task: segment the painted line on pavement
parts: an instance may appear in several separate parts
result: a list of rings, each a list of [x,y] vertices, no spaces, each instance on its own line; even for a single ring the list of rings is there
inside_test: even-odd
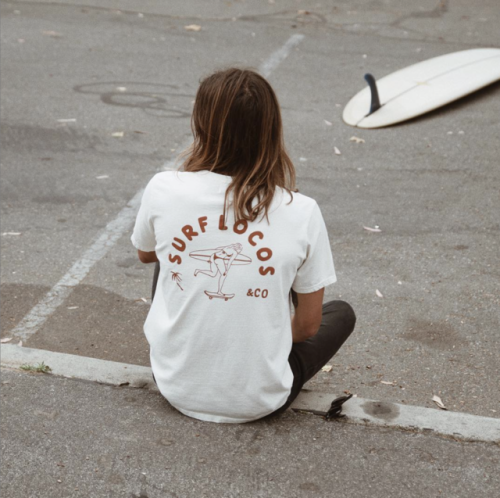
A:
[[[11,332],[14,337],[25,341],[31,336],[36,333],[45,322],[64,301],[68,298],[72,291],[88,274],[94,265],[103,258],[122,236],[131,228],[139,208],[144,189],[142,187],[112,221],[108,223],[93,243],[84,253],[80,259],[76,261],[70,269],[32,309],[23,318]],[[273,70],[287,57],[291,49],[299,43],[305,36],[301,34],[294,34],[287,41],[284,46],[274,52],[261,65],[259,70],[263,76],[268,77]],[[168,170],[173,170],[172,166],[176,163],[176,159],[171,159],[162,166],[161,171]]]
[[[272,54],[267,60],[263,62],[259,68],[259,72],[266,78],[270,75],[273,70],[286,59],[292,49],[296,46],[303,40],[304,36],[303,34],[293,34],[283,46]]]
[[[28,313],[16,326],[11,333],[14,337],[26,340],[40,329],[43,324],[52,314],[68,297],[74,288],[87,276],[94,264],[104,257],[117,241],[130,227],[136,215],[144,189],[140,189],[135,195],[119,213],[117,217],[109,223],[90,247],[85,252],[79,260],[75,262],[70,269],[52,288]]]
[[[357,398],[352,398],[343,405],[343,412],[346,416],[344,420],[348,423],[404,429],[453,437],[458,440],[500,443],[500,419],[414,406]],[[91,381],[118,386],[122,385],[159,391],[152,378],[151,367],[140,366],[37,349],[21,347],[15,345],[1,344],[1,366],[5,368],[17,369],[24,364],[35,366],[42,363],[50,367],[52,375]],[[313,409],[319,411],[326,411],[336,394],[303,391],[290,407],[295,410]]]

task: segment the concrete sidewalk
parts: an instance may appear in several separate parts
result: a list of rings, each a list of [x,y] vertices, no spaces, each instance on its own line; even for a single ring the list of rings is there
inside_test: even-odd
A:
[[[108,497],[147,498],[185,497],[298,497],[321,496],[404,498],[409,497],[492,498],[500,488],[500,477],[497,471],[500,458],[500,448],[493,444],[459,442],[429,435],[351,425],[336,421],[326,422],[319,417],[289,411],[274,420],[237,425],[201,422],[184,416],[171,407],[158,392],[128,387],[116,387],[49,375],[2,369],[2,496],[6,498]]]

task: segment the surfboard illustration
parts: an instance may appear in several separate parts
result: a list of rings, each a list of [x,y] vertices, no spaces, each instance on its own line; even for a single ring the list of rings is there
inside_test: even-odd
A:
[[[364,75],[368,85],[350,100],[343,111],[343,121],[349,125],[361,128],[379,128],[402,122],[421,115],[445,105],[500,80],[500,49],[490,48],[482,48],[455,52],[432,58],[404,68],[377,80],[370,74]]]
[[[189,253],[189,256],[195,259],[205,261],[209,261],[212,256],[218,249],[208,249],[206,250],[200,250]],[[232,265],[245,265],[251,263],[252,259],[247,256],[240,253],[233,261]],[[227,256],[222,259],[228,261],[231,257]]]

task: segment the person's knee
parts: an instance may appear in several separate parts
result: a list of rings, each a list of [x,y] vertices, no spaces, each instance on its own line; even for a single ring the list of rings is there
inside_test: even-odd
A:
[[[336,301],[331,301],[325,304],[325,308],[329,311],[334,311],[337,316],[345,323],[351,333],[354,329],[356,321],[356,315],[351,305],[344,301],[338,300],[334,300]]]
[[[351,332],[353,331],[356,323],[356,315],[352,307],[349,303],[342,301],[343,305],[343,311],[345,318],[344,318],[349,325]]]

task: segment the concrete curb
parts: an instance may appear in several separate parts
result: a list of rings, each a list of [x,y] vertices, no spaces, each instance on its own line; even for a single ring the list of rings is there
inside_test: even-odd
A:
[[[2,367],[18,369],[22,364],[37,365],[43,362],[51,368],[51,374],[69,378],[73,378],[114,385],[128,385],[132,387],[146,388],[154,390],[158,390],[152,376],[151,368],[135,365],[69,354],[22,347],[15,345],[1,344],[1,358],[0,363]]]
[[[434,409],[359,398],[352,398],[343,405],[344,420],[349,423],[396,428],[434,433],[462,440],[500,443],[500,419]],[[49,366],[53,375],[115,385],[127,385],[132,387],[145,388],[158,391],[152,377],[150,367],[146,367],[62,353],[3,344],[1,348],[1,367],[18,369],[23,364],[35,365],[42,363]],[[291,406],[295,410],[308,410],[327,411],[336,395],[303,390]]]
[[[500,419],[473,415],[465,413],[445,411],[430,408],[379,401],[362,398],[352,398],[343,405],[342,413],[346,415],[345,421],[350,423],[390,427],[449,436],[461,440],[500,443]],[[292,406],[293,410],[312,409],[320,411],[327,411],[335,395],[324,393],[302,391]]]

